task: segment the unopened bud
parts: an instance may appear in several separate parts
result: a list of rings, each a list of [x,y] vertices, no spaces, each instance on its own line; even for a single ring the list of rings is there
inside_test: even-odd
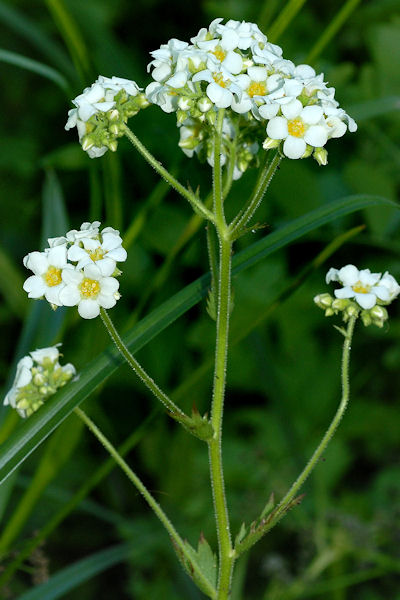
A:
[[[327,150],[325,148],[319,147],[321,148],[316,148],[314,151],[313,156],[320,166],[324,166],[327,164],[328,160],[327,161],[328,154]]]
[[[200,111],[204,113],[208,111],[212,108],[213,104],[209,98],[205,96],[204,97],[200,99],[197,103],[197,106]]]
[[[262,145],[262,146],[264,149],[265,150],[273,149],[278,147],[280,143],[280,140],[277,140],[267,137],[264,141]]]

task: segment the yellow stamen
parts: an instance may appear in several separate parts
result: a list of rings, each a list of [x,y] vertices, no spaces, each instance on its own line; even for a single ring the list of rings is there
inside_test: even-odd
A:
[[[103,259],[104,255],[106,252],[100,247],[99,247],[94,250],[88,251],[88,253],[90,257],[93,261],[97,261]]]
[[[305,132],[305,126],[301,118],[297,117],[297,118],[288,121],[288,130],[289,134],[295,137],[303,137],[303,136]]]
[[[52,287],[56,286],[60,284],[62,280],[61,274],[62,270],[59,268],[52,266],[50,266],[47,271],[43,276],[46,283],[48,287]]]
[[[370,289],[370,286],[361,284],[361,281],[357,281],[355,285],[352,286],[353,291],[357,293],[361,293],[366,294],[364,293],[369,293]]]
[[[221,63],[226,57],[226,52],[218,45],[212,53],[216,56],[216,57]]]
[[[100,285],[98,281],[87,278],[84,278],[79,287],[80,289],[81,295],[85,297],[86,298],[90,298],[95,297],[99,294],[100,290]]]
[[[229,82],[230,81],[224,81],[222,73],[215,73],[213,76],[214,81],[221,87],[223,88],[227,88],[226,87]]]
[[[266,86],[264,82],[255,82],[253,81],[247,90],[248,95],[251,97],[256,96],[254,95],[261,96],[266,95]]]

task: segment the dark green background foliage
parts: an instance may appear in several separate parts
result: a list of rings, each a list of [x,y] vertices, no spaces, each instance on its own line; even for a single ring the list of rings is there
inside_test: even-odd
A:
[[[43,240],[94,219],[130,232],[129,254],[121,281],[122,298],[111,316],[122,330],[207,270],[203,225],[176,256],[159,287],[157,276],[192,216],[189,205],[167,189],[124,139],[117,153],[92,162],[77,144],[76,133],[63,131],[70,100],[99,75],[129,77],[146,86],[148,53],[172,37],[187,40],[216,16],[254,21],[284,47],[284,55],[297,63],[310,61],[336,89],[337,100],[359,122],[359,132],[328,143],[329,165],[320,168],[314,160],[284,161],[256,217],[263,227],[237,242],[238,251],[309,211],[348,195],[368,193],[396,200],[400,165],[398,108],[400,104],[400,1],[394,0],[360,1],[333,38],[321,50],[315,45],[345,2],[308,1],[280,34],[276,19],[286,3],[278,0],[233,0],[196,2],[78,0],[0,1],[1,76],[2,88],[0,175],[0,316],[1,328],[0,369],[6,391],[10,381],[10,365],[26,351],[63,340],[63,356],[80,370],[109,343],[100,321],[79,321],[73,309],[52,314],[46,302],[28,303],[21,286],[26,275],[21,259],[27,252],[45,247]],[[272,491],[279,500],[313,451],[334,412],[340,396],[340,336],[312,301],[314,295],[327,289],[323,279],[328,268],[349,263],[400,276],[399,212],[378,206],[332,221],[237,275],[234,281],[235,305],[232,318],[224,440],[226,480],[234,530],[256,518]],[[304,501],[238,564],[233,600],[312,598],[339,600],[396,600],[400,593],[396,586],[400,565],[398,406],[400,313],[397,302],[390,309],[390,321],[383,331],[359,326],[352,347],[351,403],[336,437],[305,487]],[[60,580],[50,578],[47,588],[38,588],[38,599],[64,597],[81,600],[119,598],[180,600],[201,598],[189,579],[181,572],[166,533],[121,472],[115,469],[66,517],[1,591],[3,598],[16,598],[58,572],[71,586],[64,591]],[[4,531],[26,490],[38,490],[3,561],[6,567],[106,459],[105,453],[71,415],[0,489],[0,513]],[[195,546],[201,531],[216,549],[206,447],[159,412],[127,459],[176,523],[179,531]],[[140,350],[138,359],[184,409],[209,410],[214,328],[202,301]],[[156,404],[130,370],[122,366],[83,406],[116,445],[138,428]],[[174,117],[152,107],[130,120],[131,127],[159,160],[205,196],[210,188],[210,169],[179,152]],[[323,248],[337,236],[357,225],[366,225],[322,265],[310,272],[302,285],[292,285]],[[234,213],[250,192],[256,173],[249,172],[233,187],[229,203]],[[18,424],[3,408],[2,442]],[[62,570],[82,559],[82,581]],[[39,62],[44,75],[33,71],[27,58]],[[40,464],[48,465],[42,481],[37,474]],[[116,545],[115,553],[95,554]]]

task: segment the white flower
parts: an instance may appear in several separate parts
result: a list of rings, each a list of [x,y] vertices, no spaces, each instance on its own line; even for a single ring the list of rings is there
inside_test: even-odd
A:
[[[25,418],[37,410],[45,401],[49,397],[55,393],[57,389],[63,386],[76,375],[75,367],[69,363],[61,367],[58,361],[60,354],[58,348],[61,344],[54,346],[33,351],[27,356],[23,357],[17,364],[16,375],[12,387],[7,394],[4,400],[4,405],[9,405],[17,410],[21,417]]]
[[[100,307],[107,308],[112,308],[120,297],[118,292],[119,282],[114,277],[104,277],[99,267],[95,264],[87,264],[82,271],[77,269],[69,270],[64,269],[62,274],[65,285],[60,294],[60,299],[63,305],[68,306],[78,306],[78,312],[82,318],[89,319],[97,317],[100,311]]]
[[[283,146],[283,152],[288,158],[295,159],[301,158],[304,154],[308,144],[314,147],[323,147],[327,141],[328,137],[327,128],[323,119],[323,111],[321,107],[315,105],[303,107],[302,103],[298,100],[294,100],[289,103],[282,106],[281,108],[283,116],[278,116],[271,119],[267,126],[267,134],[271,139],[280,140],[285,140]]]
[[[101,223],[100,221],[95,221],[92,223],[88,222],[84,222],[81,226],[79,230],[74,229],[69,231],[65,236],[57,237],[48,239],[49,246],[53,247],[69,243],[73,243],[81,240],[85,238],[96,238],[99,234],[99,227]]]
[[[354,298],[361,308],[366,309],[370,309],[377,303],[377,299],[385,303],[391,302],[391,295],[394,294],[393,298],[399,293],[400,289],[395,280],[387,272],[381,281],[381,273],[371,273],[369,269],[359,270],[353,265],[349,264],[339,270],[332,268],[328,271],[325,282],[338,281],[345,287],[334,290],[335,297],[341,299]]]
[[[66,246],[59,245],[41,252],[32,252],[25,256],[23,260],[24,266],[33,271],[34,275],[29,277],[24,283],[23,288],[28,293],[28,297],[38,299],[44,296],[48,302],[57,306],[61,306],[59,295],[65,284],[62,279],[62,270],[73,267],[67,265],[67,251]]]
[[[210,82],[205,90],[208,97],[214,104],[217,108],[226,108],[231,105],[233,98],[233,93],[240,97],[242,92],[240,87],[230,79],[231,74],[228,72],[221,66],[221,70],[218,72],[213,72],[208,69],[196,73],[193,77],[193,82],[202,81]]]
[[[127,257],[127,252],[122,246],[122,239],[119,235],[118,231],[111,228],[104,228],[101,235],[102,240],[90,238],[83,238],[75,242],[68,250],[67,255],[69,260],[77,263],[77,268],[81,269],[88,264],[96,264],[104,277],[108,277],[115,271],[116,263],[125,261]]]

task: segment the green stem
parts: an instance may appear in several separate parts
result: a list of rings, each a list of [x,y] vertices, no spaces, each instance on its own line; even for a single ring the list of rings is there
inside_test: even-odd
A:
[[[123,125],[123,129],[126,136],[145,159],[156,171],[163,178],[180,194],[191,204],[193,209],[204,218],[211,221],[214,221],[214,217],[212,213],[199,199],[195,194],[186,188],[166,169],[162,165],[147,149],[130,129],[127,125]]]
[[[231,540],[229,517],[225,494],[222,458],[222,426],[225,389],[229,322],[231,295],[231,259],[232,243],[229,237],[224,215],[220,157],[221,151],[221,140],[223,117],[224,111],[220,108],[217,120],[214,148],[213,192],[217,234],[218,234],[220,255],[219,274],[215,365],[211,417],[211,421],[214,431],[214,437],[209,442],[210,471],[219,548],[219,568],[217,600],[227,600],[230,595],[230,588],[234,558]]]
[[[150,507],[164,526],[178,549],[193,567],[197,576],[208,591],[210,598],[215,598],[215,591],[198,566],[191,555],[188,551],[184,542],[160,506],[141,481],[107,438],[99,429],[96,425],[86,414],[82,409],[76,407],[74,410],[75,414],[80,418],[121,468],[131,482],[143,496]]]
[[[276,153],[270,163],[266,162],[263,169],[260,174],[256,186],[252,195],[244,208],[230,224],[230,232],[232,239],[237,238],[254,214],[262,200],[263,197],[281,160],[279,153]]]
[[[161,390],[150,376],[146,372],[132,355],[124,344],[115,327],[107,312],[104,308],[100,308],[100,314],[101,318],[107,330],[118,349],[133,370],[147,387],[161,403],[165,406],[172,417],[178,417],[187,418],[184,412]]]
[[[349,320],[343,345],[341,378],[342,384],[342,396],[341,401],[333,419],[322,439],[306,466],[291,487],[285,496],[273,512],[273,517],[267,521],[265,528],[260,528],[256,535],[251,535],[240,544],[236,549],[237,555],[241,554],[252,546],[283,517],[291,503],[293,503],[300,489],[319,461],[321,456],[326,449],[338,426],[348,405],[350,388],[349,385],[349,365],[351,345],[353,334],[357,316],[352,316]]]

